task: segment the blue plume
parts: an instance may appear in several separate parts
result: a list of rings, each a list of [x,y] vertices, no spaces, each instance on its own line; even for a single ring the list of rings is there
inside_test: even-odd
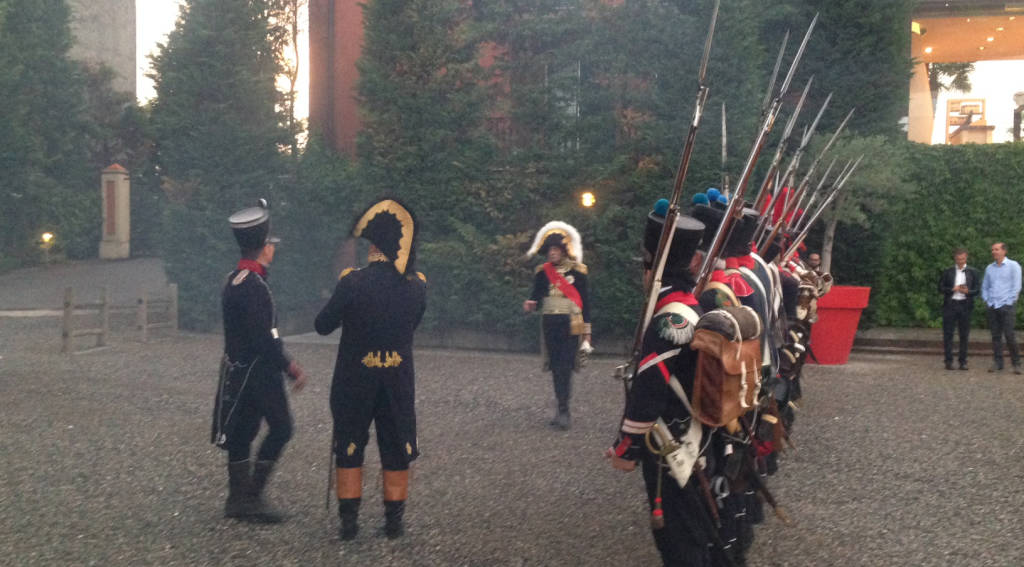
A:
[[[706,193],[709,199],[709,200],[713,201],[717,200],[721,194],[720,190],[716,188],[712,187],[712,188],[707,189]]]
[[[703,193],[698,193],[693,196],[692,203],[694,205],[709,205],[710,203],[709,199],[707,195]]]
[[[724,195],[719,195],[717,201],[724,204],[729,204],[729,199]]]
[[[662,198],[657,201],[654,206],[654,214],[658,216],[665,217],[667,214],[669,207],[669,200]]]

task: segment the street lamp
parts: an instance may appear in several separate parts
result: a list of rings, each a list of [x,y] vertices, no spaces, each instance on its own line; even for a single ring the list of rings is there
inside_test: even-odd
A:
[[[44,252],[44,263],[49,263],[50,259],[49,254],[51,249],[55,243],[55,235],[51,232],[44,232],[40,238],[41,242],[40,246]]]
[[[581,196],[581,205],[586,208],[592,208],[596,202],[596,198],[594,194],[588,191],[589,192],[584,192]]]

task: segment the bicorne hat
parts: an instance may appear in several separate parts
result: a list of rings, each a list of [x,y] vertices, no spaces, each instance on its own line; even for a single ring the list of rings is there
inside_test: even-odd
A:
[[[411,210],[397,199],[391,198],[384,198],[371,205],[360,215],[351,232],[352,236],[365,238],[380,250],[394,265],[398,272],[404,274],[413,268],[415,261],[415,241],[418,230],[418,226]]]
[[[535,254],[546,255],[548,250],[552,246],[558,246],[574,261],[582,263],[583,259],[582,239],[578,231],[572,226],[562,221],[551,221],[544,225],[536,234],[532,244],[526,255],[531,256]]]

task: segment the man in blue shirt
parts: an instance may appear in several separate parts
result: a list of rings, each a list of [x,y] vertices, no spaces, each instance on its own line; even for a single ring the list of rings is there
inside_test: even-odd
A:
[[[1004,242],[992,244],[991,253],[995,261],[986,268],[982,286],[982,297],[988,308],[988,319],[992,336],[994,363],[988,372],[998,372],[1003,370],[1002,340],[1004,336],[1010,353],[1014,374],[1021,374],[1021,364],[1019,352],[1014,333],[1014,328],[1016,317],[1016,304],[1022,285],[1021,267],[1018,263],[1006,257],[1007,248]]]

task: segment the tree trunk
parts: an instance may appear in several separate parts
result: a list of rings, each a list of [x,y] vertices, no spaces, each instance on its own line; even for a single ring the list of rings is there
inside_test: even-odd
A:
[[[824,233],[821,254],[821,270],[827,273],[831,273],[832,250],[834,245],[835,235],[841,210],[845,201],[846,194],[840,193],[836,201],[834,209],[830,217]]]
[[[831,273],[832,250],[834,242],[835,234],[838,222],[838,216],[835,216],[829,220],[824,233],[821,254],[821,270],[827,273]]]

